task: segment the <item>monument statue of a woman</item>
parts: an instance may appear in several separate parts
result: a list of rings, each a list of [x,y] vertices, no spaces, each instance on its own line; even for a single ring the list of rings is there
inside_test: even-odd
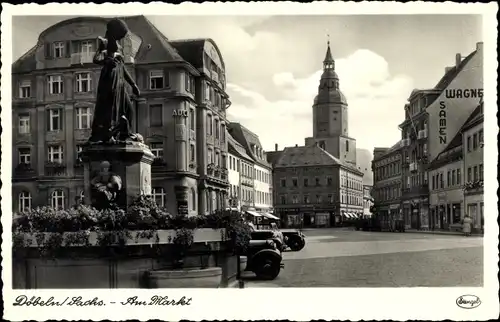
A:
[[[100,209],[104,208],[108,208],[111,204],[116,203],[118,194],[122,189],[122,182],[121,177],[111,172],[110,171],[110,163],[107,161],[102,161],[100,165],[100,171],[90,180],[92,200],[95,207]]]
[[[128,28],[125,22],[119,19],[112,19],[107,24],[107,28],[105,38],[98,37],[98,46],[93,61],[95,63],[103,66],[101,72],[98,85],[96,101],[92,126],[92,132],[89,141],[93,143],[102,142],[109,142],[130,140],[135,141],[141,141],[141,136],[130,132],[130,124],[132,116],[133,106],[131,99],[126,89],[126,83],[132,87],[132,91],[136,96],[140,95],[139,88],[127,70],[125,66],[121,47],[118,42],[124,38],[128,32]]]

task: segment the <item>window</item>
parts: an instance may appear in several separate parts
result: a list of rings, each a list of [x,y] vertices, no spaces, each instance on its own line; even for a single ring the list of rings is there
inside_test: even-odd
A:
[[[86,129],[90,128],[92,114],[91,112],[91,108],[87,107],[80,107],[76,109],[77,127],[76,125],[77,129]]]
[[[436,176],[432,176],[432,180],[431,189],[434,190],[436,186]]]
[[[443,189],[444,187],[443,173],[442,173],[438,176],[440,176],[440,188]]]
[[[472,147],[471,144],[471,136],[468,136],[467,139],[467,151],[470,152]]]
[[[161,142],[152,142],[150,145],[150,149],[156,159],[163,159],[163,143]]]
[[[194,108],[190,108],[189,111],[190,126],[190,130],[195,131],[196,123],[195,115],[195,111]]]
[[[480,164],[479,167],[479,180],[483,180],[483,164]]]
[[[19,164],[24,164],[29,165],[31,162],[31,153],[30,148],[20,148],[18,149],[19,157]]]
[[[212,149],[208,148],[208,155],[207,153],[208,160],[208,164],[212,164],[213,162],[213,153]]]
[[[191,162],[195,162],[195,148],[194,144],[190,144],[190,160]]]
[[[30,118],[29,114],[20,114],[18,117],[19,126],[18,131],[21,134],[29,134],[30,132]]]
[[[304,178],[303,183],[304,181],[304,187],[308,187],[308,178]]]
[[[219,152],[215,152],[215,164],[216,166],[220,166],[220,156]]]
[[[298,196],[297,195],[293,195],[292,198],[292,203],[294,204],[298,204],[299,200],[298,202]]]
[[[79,73],[77,74],[76,75],[76,92],[83,93],[91,92],[91,74],[89,73]]]
[[[346,152],[349,152],[349,141],[346,140]]]
[[[28,192],[24,191],[19,194],[19,198],[18,207],[19,212],[22,212],[26,210],[27,209],[31,209],[31,205],[32,199],[31,194]]]
[[[64,192],[65,191],[60,190],[56,190],[52,192],[51,199],[51,205],[53,208],[60,209],[64,208],[65,199]]]
[[[280,179],[281,187],[286,187],[286,179],[285,178],[282,178]]]
[[[31,96],[31,81],[29,80],[24,80],[23,82],[22,80],[19,86],[19,97],[22,98],[30,98]]]
[[[476,166],[474,166],[473,171],[473,181],[477,181],[478,179],[478,167]]]
[[[452,170],[452,185],[454,186],[456,183],[456,170]]]
[[[48,161],[51,162],[55,162],[62,163],[63,161],[63,151],[62,146],[58,145],[53,145],[55,146],[49,146],[48,149]]]
[[[53,45],[53,57],[56,58],[60,58],[64,57],[64,49],[65,47],[63,42],[54,42]]]
[[[159,189],[158,187],[152,189],[152,196],[158,206],[163,207],[165,206],[165,202],[166,196],[164,189],[160,187]]]
[[[293,187],[297,187],[298,183],[298,182],[297,178],[293,178],[292,181],[292,183]]]
[[[451,179],[451,171],[447,171],[447,186],[451,186],[452,182]]]
[[[333,198],[333,194],[329,194],[327,195],[328,201],[328,202],[333,203],[334,202]]]
[[[481,129],[480,131],[479,129],[478,136],[479,145],[482,147],[482,145],[484,142],[483,134],[483,130]]]
[[[280,203],[282,204],[286,204],[286,195],[281,195],[280,198]]]
[[[93,42],[95,41],[85,40],[87,41],[82,41],[80,44],[80,54],[81,52],[82,56],[86,56],[89,57],[93,55],[94,51],[93,46],[94,48]]]
[[[316,186],[320,186],[321,185],[320,182],[320,178],[316,177],[315,178],[315,184]]]
[[[54,95],[58,94],[62,94],[64,86],[63,85],[63,79],[61,75],[50,75],[52,76],[48,76],[48,82],[49,90],[49,94]]]
[[[221,138],[221,142],[225,142],[226,141],[226,137],[225,134],[226,128],[225,124],[221,124],[221,132],[220,134]]]
[[[473,149],[476,150],[478,146],[478,136],[476,132],[474,135],[473,133]]]
[[[185,76],[185,83],[186,91],[193,94],[195,93],[195,79],[192,74],[186,73]]]
[[[310,202],[309,196],[308,195],[304,195],[304,198],[303,199],[305,204],[309,204]]]
[[[211,114],[207,114],[207,135],[213,135],[213,119]]]
[[[321,203],[322,202],[322,198],[321,195],[316,195],[316,203]]]
[[[457,185],[461,185],[461,169],[457,169]]]
[[[154,71],[150,71],[150,88],[151,90],[162,89],[165,87],[164,76],[164,72],[161,70],[152,70]]]
[[[220,131],[219,124],[219,120],[216,119],[215,122],[215,138],[218,139],[220,138]]]
[[[163,108],[162,104],[152,104],[149,106],[150,110],[150,126],[155,127],[161,127],[163,123],[162,121],[163,117],[162,112]]]
[[[472,169],[470,166],[467,170],[467,182],[471,182],[472,180]]]
[[[58,131],[62,130],[62,110],[60,109],[49,109],[48,112],[48,130],[51,131]]]
[[[322,149],[325,149],[325,141],[319,141],[319,142],[318,146]]]

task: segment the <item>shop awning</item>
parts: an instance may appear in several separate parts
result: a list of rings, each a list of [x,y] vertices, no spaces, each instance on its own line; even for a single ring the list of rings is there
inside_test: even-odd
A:
[[[346,212],[344,212],[343,215],[347,218],[351,218],[351,214]]]
[[[352,215],[354,218],[358,218],[359,217],[357,213],[352,213]]]
[[[258,213],[254,211],[247,210],[246,213],[255,217],[260,217],[262,216]]]
[[[279,220],[279,218],[269,213],[262,213],[262,216],[266,217],[270,219],[277,220]]]

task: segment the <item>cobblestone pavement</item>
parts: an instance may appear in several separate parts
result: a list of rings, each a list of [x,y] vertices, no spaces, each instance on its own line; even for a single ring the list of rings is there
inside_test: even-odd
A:
[[[323,234],[311,234],[305,231],[307,238],[306,247],[299,252],[288,252],[283,254],[285,267],[274,281],[267,282],[254,280],[250,277],[245,287],[421,287],[483,286],[483,239],[479,237],[471,237],[416,234],[323,230]]]

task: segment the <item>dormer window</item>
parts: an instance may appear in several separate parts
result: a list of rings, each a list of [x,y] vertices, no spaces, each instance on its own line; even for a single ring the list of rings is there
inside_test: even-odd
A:
[[[54,42],[53,45],[53,57],[56,58],[60,58],[64,57],[65,43],[63,42]]]
[[[30,98],[31,96],[31,81],[29,80],[22,80],[19,86],[19,97],[22,98]]]
[[[150,72],[150,89],[153,90],[161,89],[165,88],[165,81],[164,72],[161,70],[153,70],[151,71]]]

